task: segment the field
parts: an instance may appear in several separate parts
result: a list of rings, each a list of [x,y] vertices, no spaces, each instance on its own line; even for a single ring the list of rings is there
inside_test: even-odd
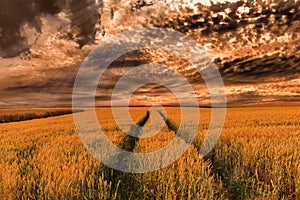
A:
[[[111,169],[103,165],[86,150],[77,133],[74,125],[72,115],[68,115],[18,122],[0,124],[0,199],[171,199],[299,199],[300,195],[300,107],[254,107],[250,108],[228,108],[226,121],[219,140],[213,151],[203,159],[197,155],[208,128],[210,117],[210,108],[201,108],[201,119],[196,139],[184,155],[168,167],[152,172],[141,174],[130,174]],[[125,134],[116,124],[109,108],[97,109],[99,123],[109,139],[117,146],[136,152],[148,152],[161,148],[167,144],[175,137],[180,118],[180,108],[166,108],[166,122],[162,130],[155,136],[138,140]],[[131,116],[136,124],[147,127],[150,122],[161,115],[147,112],[149,108],[131,108]]]

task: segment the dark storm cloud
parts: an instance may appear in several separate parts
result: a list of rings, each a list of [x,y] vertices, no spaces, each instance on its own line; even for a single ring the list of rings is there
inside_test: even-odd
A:
[[[95,96],[95,100],[98,101],[110,101],[111,99],[111,95],[101,94],[103,95],[97,94]],[[85,100],[86,102],[90,102],[90,99],[87,97],[81,97],[79,98],[80,100],[83,104],[84,105]],[[68,99],[71,100],[71,99],[72,98]]]
[[[3,75],[6,70],[8,74],[0,77],[1,93],[1,100],[9,106],[27,106],[27,105],[44,107],[45,106],[56,106],[71,105],[71,97],[73,85],[75,78],[76,71],[73,66],[51,69],[35,68],[31,68],[30,66],[20,69],[16,67],[5,69],[0,69]],[[8,77],[12,75],[12,78]]]
[[[266,56],[259,58],[242,58],[236,59],[232,61],[224,63],[219,69],[223,77],[224,82],[228,85],[237,84],[242,84],[257,83],[278,81],[278,79],[283,80],[290,80],[295,79],[300,77],[300,58],[294,55],[287,56],[283,55],[275,54],[277,55]]]
[[[40,92],[44,90],[45,92],[52,93],[60,94],[63,93],[70,93],[71,88],[72,89],[74,82],[74,78],[69,79],[65,78],[61,79],[55,79],[49,78],[51,79],[45,80],[42,82],[37,83],[33,82],[30,84],[22,85],[22,84],[5,88],[4,91],[15,92],[22,92],[26,93],[27,92],[32,93],[36,93]]]
[[[73,87],[74,82],[76,77],[76,71],[74,71],[74,67],[73,66],[69,66],[67,67],[52,69],[47,69],[37,70],[33,72],[36,74],[44,74],[46,75],[37,80],[34,79],[30,80],[25,80],[26,77],[19,76],[19,81],[15,82],[14,86],[9,86],[4,88],[3,91],[15,93],[21,92],[25,92],[31,93],[29,92],[37,93],[42,91],[50,93],[54,93],[58,94],[65,93],[70,93],[70,92]]]
[[[161,85],[152,84],[148,84],[144,86],[143,87],[136,90],[135,93],[135,94],[140,95],[145,95],[158,96],[162,94],[170,93],[171,91],[167,88]]]
[[[137,66],[143,64],[144,64],[146,63],[142,61],[137,59],[135,60],[128,60],[130,59],[123,60],[119,60],[119,59],[115,61],[109,66],[113,68],[128,67]]]
[[[295,0],[286,1],[280,0],[278,1],[267,2],[257,1],[239,1],[232,3],[221,3],[215,4],[207,8],[201,8],[201,13],[190,16],[185,16],[178,18],[171,18],[168,23],[166,23],[162,26],[171,27],[179,31],[187,32],[194,29],[203,28],[202,35],[209,36],[215,32],[219,34],[230,31],[235,31],[240,27],[244,27],[251,24],[254,24],[254,28],[257,33],[264,29],[271,29],[274,27],[282,27],[285,25],[290,25],[294,21],[299,20],[300,14],[299,12],[300,2]],[[246,12],[239,14],[239,8],[245,8],[249,8],[249,12]],[[276,19],[275,23],[270,20],[272,15]],[[282,32],[283,30],[276,29],[278,33]]]
[[[167,19],[167,24],[161,21],[156,23],[158,26],[169,27],[189,34],[200,42],[204,40],[203,44],[208,43],[211,47],[212,54],[221,54],[222,59],[217,57],[216,62],[218,66],[226,84],[242,84],[266,82],[271,82],[279,80],[291,80],[299,77],[300,73],[299,49],[300,15],[299,9],[300,5],[300,1],[291,0],[285,1],[281,0],[279,1],[238,1],[234,3],[218,3],[206,8],[201,8],[200,13],[192,15],[177,15],[173,18]],[[222,54],[230,54],[226,58]],[[289,39],[282,39],[287,37]]]
[[[247,92],[243,92],[234,94],[229,94],[227,95],[228,101],[228,106],[233,106],[247,104],[255,103],[264,99],[264,97],[260,95],[255,91],[251,91]]]
[[[96,31],[95,26],[99,21],[100,16],[98,10],[102,6],[101,2],[98,6],[94,0],[70,0],[72,1],[64,0],[2,0],[0,10],[0,57],[13,57],[25,51],[30,51],[30,46],[27,41],[27,38],[24,38],[21,33],[21,29],[23,25],[27,24],[35,29],[39,33],[43,32],[42,28],[41,13],[45,14],[54,15],[62,11],[66,12],[71,21],[71,29],[68,35],[69,39],[74,39],[78,44],[80,48],[94,39]]]
[[[59,9],[54,4],[54,0],[39,0],[41,1],[33,0],[1,0],[0,17],[0,45],[1,47],[0,52],[0,56],[5,57],[13,56],[29,48],[26,41],[22,38],[20,30],[21,26],[27,23],[31,26],[35,28],[39,32],[41,32],[41,28],[42,22],[38,16],[43,12],[51,14],[57,13]]]
[[[247,93],[243,93],[232,95],[227,95],[228,101],[228,107],[241,105],[256,104],[272,103],[277,102],[287,102],[285,103],[292,102],[299,102],[300,100],[300,95],[296,96],[292,96],[288,98],[276,95],[270,95],[269,97],[263,96],[256,92],[245,92]]]

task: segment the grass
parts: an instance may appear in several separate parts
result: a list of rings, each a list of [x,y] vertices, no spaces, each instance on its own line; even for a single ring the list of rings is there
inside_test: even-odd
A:
[[[232,108],[228,109],[225,125],[220,138],[216,146],[204,160],[197,155],[207,131],[210,119],[210,109],[200,109],[201,119],[197,137],[185,154],[168,167],[156,171],[143,174],[130,174],[111,169],[103,165],[86,150],[75,130],[72,115],[67,115],[21,122],[0,124],[0,199],[7,199],[296,199],[300,197],[300,108],[295,107]],[[152,137],[138,139],[130,150],[134,152],[150,152],[158,149],[166,145],[175,137],[176,132],[165,124],[162,130]],[[120,147],[124,144],[125,133],[118,127],[109,108],[96,109],[99,122],[106,135],[112,142]],[[131,113],[134,123],[147,127],[147,108],[132,108]],[[166,108],[165,120],[171,122],[173,126],[178,127],[181,115],[178,108]]]

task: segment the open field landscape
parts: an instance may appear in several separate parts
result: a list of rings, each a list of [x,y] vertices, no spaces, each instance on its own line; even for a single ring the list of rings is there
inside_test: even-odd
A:
[[[121,172],[110,168],[102,164],[87,151],[75,129],[72,115],[58,116],[45,119],[37,119],[26,121],[0,124],[0,199],[171,199],[299,199],[300,195],[300,107],[252,107],[250,108],[229,108],[222,133],[215,148],[203,159],[197,155],[204,137],[207,132],[211,113],[209,108],[200,108],[201,119],[196,138],[186,153],[175,162],[167,167],[156,171],[142,174],[134,174]],[[165,108],[165,117],[168,121],[160,132],[153,136],[132,141],[117,125],[109,108],[98,108],[97,113],[99,123],[107,136],[115,145],[136,152],[151,152],[164,146],[176,136],[176,127],[180,122],[180,108]],[[154,117],[161,117],[155,111],[147,112],[150,108],[145,107],[141,108],[130,108],[131,117],[135,123],[146,128]],[[75,113],[79,115],[83,113]]]
[[[300,0],[1,0],[0,17],[0,200],[300,200]]]

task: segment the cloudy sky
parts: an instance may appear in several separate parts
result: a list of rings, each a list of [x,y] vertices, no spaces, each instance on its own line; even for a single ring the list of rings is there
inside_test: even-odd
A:
[[[299,0],[277,1],[233,1],[226,3],[218,3],[214,1],[185,1],[178,5],[170,1],[153,1],[154,5],[137,10],[132,12],[133,1],[126,0],[115,3],[108,1],[103,2],[91,0],[81,1],[50,0],[46,1],[30,0],[22,10],[18,10],[20,6],[18,1],[5,1],[0,10],[0,94],[0,107],[49,106],[70,106],[72,101],[72,93],[74,81],[79,68],[89,52],[108,38],[125,30],[131,30],[143,27],[159,27],[172,29],[189,36],[199,43],[209,54],[210,58],[218,69],[224,81],[228,104],[232,106],[262,103],[281,102],[300,102],[300,80],[299,31],[300,27]],[[133,70],[136,66],[153,63],[169,66],[170,70],[154,67],[131,74],[131,83],[137,81],[138,76],[145,77],[155,76],[179,88],[177,80],[179,76],[174,70],[184,76],[194,90],[200,105],[206,106],[210,104],[210,94],[201,77],[187,60],[171,52],[167,52],[160,49],[143,49],[128,53],[115,60],[105,72],[98,85],[96,96],[97,105],[109,105],[113,89],[121,77]],[[178,101],[168,88],[152,82],[135,90],[130,100],[131,105],[148,105],[155,104],[176,105]],[[122,91],[127,92],[125,83]],[[116,98],[122,101],[122,94]],[[136,35],[132,40],[139,40]],[[203,55],[199,51],[199,59]]]

